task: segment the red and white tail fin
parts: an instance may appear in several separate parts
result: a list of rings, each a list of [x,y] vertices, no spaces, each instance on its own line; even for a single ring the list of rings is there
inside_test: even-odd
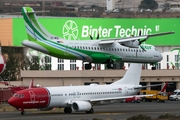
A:
[[[33,88],[33,86],[34,80],[32,79],[29,85],[29,89],[32,88]]]
[[[163,87],[160,92],[165,92],[166,89],[168,85],[168,81],[167,83],[166,81]]]

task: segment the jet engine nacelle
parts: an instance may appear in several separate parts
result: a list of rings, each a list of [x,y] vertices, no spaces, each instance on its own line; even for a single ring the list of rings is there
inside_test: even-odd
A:
[[[137,40],[133,41],[131,41],[123,42],[122,45],[133,48],[138,48],[139,46],[139,41]]]
[[[48,107],[50,108],[38,108],[39,111],[48,111],[53,109],[53,107]]]
[[[72,110],[77,111],[89,111],[92,107],[91,103],[84,101],[76,101],[74,102],[73,102],[71,106]]]

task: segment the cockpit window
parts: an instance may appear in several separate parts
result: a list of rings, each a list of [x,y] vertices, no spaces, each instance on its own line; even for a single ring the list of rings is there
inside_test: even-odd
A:
[[[19,97],[19,95],[18,94],[14,94],[13,97]]]
[[[23,98],[25,96],[22,94],[14,94],[13,97]]]
[[[156,47],[155,50],[156,51],[157,51]]]

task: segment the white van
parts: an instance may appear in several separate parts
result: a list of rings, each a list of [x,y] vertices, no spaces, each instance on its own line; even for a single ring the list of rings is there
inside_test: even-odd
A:
[[[180,89],[176,89],[178,90],[174,90],[174,91],[169,97],[170,100],[177,100],[175,101],[180,100]]]

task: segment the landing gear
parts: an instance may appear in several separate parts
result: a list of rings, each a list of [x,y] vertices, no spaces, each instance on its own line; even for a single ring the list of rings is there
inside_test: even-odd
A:
[[[151,69],[154,70],[156,70],[156,63],[152,63],[149,65],[152,65]]]
[[[150,69],[155,70],[156,70],[156,67],[154,66]]]
[[[21,111],[21,115],[25,115],[27,113],[25,111]]]
[[[15,108],[20,111],[21,111],[21,115],[25,115],[26,113],[23,108]]]
[[[110,59],[107,61],[107,68],[110,69],[114,68],[114,61]]]
[[[87,63],[89,64],[85,64],[85,70],[90,70],[92,67],[91,63]]]
[[[88,111],[86,111],[87,114],[92,113],[94,113],[94,109],[92,108]]]
[[[72,113],[72,109],[69,107],[65,107],[64,109],[64,113]]]

